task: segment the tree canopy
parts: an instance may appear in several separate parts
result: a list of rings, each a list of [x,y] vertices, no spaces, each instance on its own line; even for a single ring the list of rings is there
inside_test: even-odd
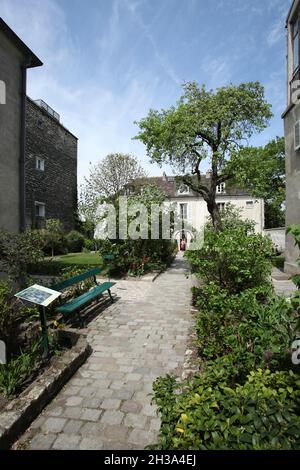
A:
[[[145,172],[138,161],[136,157],[128,154],[116,153],[108,155],[101,161],[91,167],[89,177],[85,179],[85,183],[82,188],[79,206],[81,215],[87,220],[95,221],[96,212],[99,205],[106,201],[111,200],[117,195],[129,184],[137,178],[142,178],[146,176]]]
[[[249,190],[254,197],[264,198],[265,202],[265,228],[271,228],[280,227],[285,225],[285,212],[284,208],[286,183],[285,170],[285,142],[283,137],[278,137],[270,141],[265,147],[250,147],[241,149],[238,153],[233,156],[229,165],[229,170],[234,176],[230,184],[236,184]]]
[[[267,127],[272,114],[270,105],[265,99],[263,86],[258,82],[245,83],[238,85],[231,85],[217,89],[208,91],[204,86],[200,87],[196,82],[190,82],[183,85],[183,94],[176,105],[166,110],[150,110],[147,116],[136,123],[141,130],[135,138],[144,143],[151,161],[160,164],[166,163],[172,165],[181,177],[182,181],[194,191],[200,194],[206,202],[216,230],[220,230],[222,226],[219,210],[216,201],[216,187],[232,177],[228,170],[228,163],[233,155],[241,148],[254,133],[258,133]],[[207,183],[203,183],[201,166],[204,162],[210,166],[211,172],[211,178]]]

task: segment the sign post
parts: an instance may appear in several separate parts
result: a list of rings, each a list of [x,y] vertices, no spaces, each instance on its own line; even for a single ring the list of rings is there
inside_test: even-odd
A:
[[[41,326],[41,331],[43,350],[44,356],[47,357],[49,353],[49,343],[47,331],[46,308],[48,306],[62,294],[59,292],[36,284],[14,295],[16,297],[39,306],[39,311]]]

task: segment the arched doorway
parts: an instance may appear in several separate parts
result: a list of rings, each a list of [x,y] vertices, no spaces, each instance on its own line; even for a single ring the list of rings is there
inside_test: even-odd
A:
[[[188,248],[193,238],[193,235],[191,231],[189,230],[183,229],[185,230],[180,230],[176,231],[173,235],[173,239],[177,241],[178,246],[178,250],[182,252],[186,251]]]

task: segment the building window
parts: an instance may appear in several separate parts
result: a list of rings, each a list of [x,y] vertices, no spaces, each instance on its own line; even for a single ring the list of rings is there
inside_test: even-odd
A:
[[[217,203],[217,205],[220,211],[224,211],[226,204],[225,202],[219,202],[221,203]]]
[[[294,73],[298,70],[299,66],[299,12],[298,12],[292,24],[292,32],[293,52],[293,69]]]
[[[295,123],[294,132],[294,143],[295,149],[296,151],[300,149],[300,121],[298,121]]]
[[[35,202],[35,213],[36,217],[45,218],[45,204],[40,202]]]
[[[246,208],[250,209],[253,208],[254,202],[252,201],[246,201]]]
[[[44,171],[45,166],[45,162],[44,159],[40,158],[41,157],[36,157],[36,169],[40,171]]]
[[[186,184],[182,184],[178,189],[178,194],[184,195],[185,194],[189,194],[190,192],[190,188]]]
[[[225,193],[225,184],[224,182],[220,184],[217,187],[217,194],[221,194]]]
[[[185,203],[183,203],[179,205],[180,212],[180,216],[181,220],[187,220],[188,216],[188,205]]]

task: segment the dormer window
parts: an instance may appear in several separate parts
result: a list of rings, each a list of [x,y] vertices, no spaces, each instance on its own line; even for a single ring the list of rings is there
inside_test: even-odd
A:
[[[190,193],[190,187],[185,184],[181,184],[178,189],[178,194],[182,195],[186,195]]]
[[[224,194],[225,192],[225,184],[224,182],[220,184],[219,184],[216,189],[217,194]]]

